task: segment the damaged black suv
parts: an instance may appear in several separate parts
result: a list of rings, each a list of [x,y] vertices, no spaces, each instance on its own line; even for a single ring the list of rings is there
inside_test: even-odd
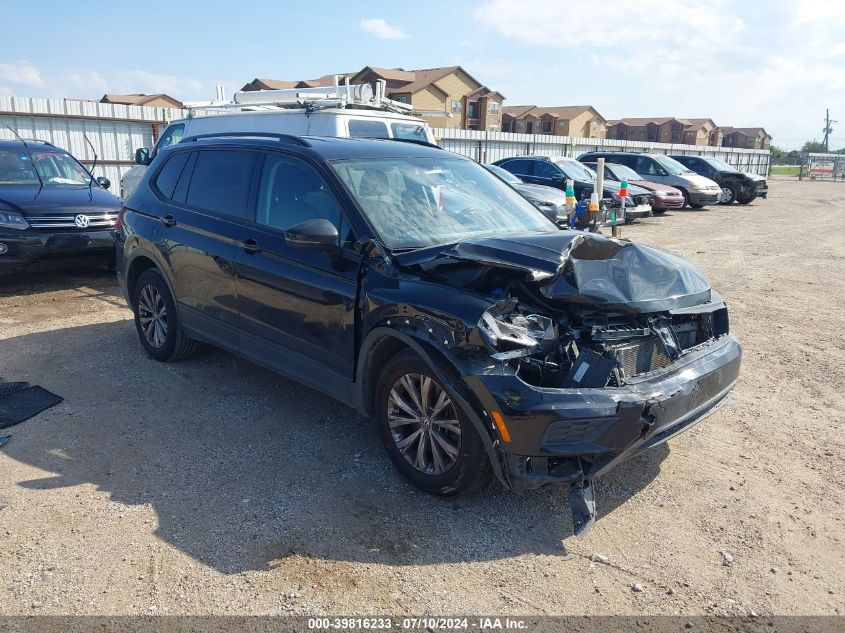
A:
[[[576,531],[582,535],[595,516],[591,478],[686,429],[722,404],[738,378],[741,351],[729,330],[727,306],[692,263],[668,252],[595,234],[561,230],[508,185],[471,160],[434,147],[396,141],[232,134],[186,139],[159,154],[120,215],[117,258],[119,278],[132,309],[141,343],[151,357],[167,362],[187,357],[198,340],[218,345],[330,395],[372,417],[392,462],[415,485],[434,494],[460,493],[482,485],[494,474],[508,489],[523,490],[568,481]]]

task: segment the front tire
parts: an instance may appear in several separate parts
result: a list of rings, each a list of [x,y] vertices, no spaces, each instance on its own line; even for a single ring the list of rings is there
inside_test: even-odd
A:
[[[154,269],[150,269],[143,272],[138,278],[135,284],[132,305],[135,318],[135,323],[139,338],[147,354],[153,359],[164,362],[169,362],[187,358],[195,351],[196,341],[187,337],[179,321],[174,301],[167,285],[160,272]]]
[[[491,466],[482,442],[467,414],[425,361],[409,350],[398,354],[389,360],[382,371],[376,388],[375,401],[375,414],[381,439],[393,464],[406,479],[425,492],[442,496],[463,494],[484,487],[490,480]]]
[[[734,203],[738,198],[738,192],[736,186],[732,184],[729,184],[722,187],[722,193],[718,204],[729,205]]]

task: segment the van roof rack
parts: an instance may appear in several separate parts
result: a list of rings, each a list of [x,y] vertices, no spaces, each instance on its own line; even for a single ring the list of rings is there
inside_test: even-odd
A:
[[[303,138],[293,135],[280,133],[264,132],[220,132],[218,133],[211,133],[198,135],[194,135],[183,138],[180,143],[194,142],[200,140],[218,138],[273,138],[283,142],[294,144],[306,147],[311,147],[311,144]]]
[[[335,74],[333,86],[273,90],[241,91],[235,93],[232,101],[215,100],[215,101],[187,103],[190,118],[206,111],[215,110],[258,111],[285,109],[304,109],[310,112],[327,108],[375,109],[405,114],[412,112],[412,106],[386,97],[386,81],[380,80],[375,81],[375,90],[368,84],[349,84],[348,77],[343,77],[344,83],[340,83],[341,76]]]

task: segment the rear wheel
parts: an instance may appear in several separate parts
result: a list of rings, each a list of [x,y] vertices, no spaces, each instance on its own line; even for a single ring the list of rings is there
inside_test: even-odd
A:
[[[392,462],[405,478],[419,488],[431,494],[444,495],[462,494],[486,485],[490,481],[491,468],[487,454],[473,424],[449,391],[445,388],[425,361],[410,350],[398,354],[390,359],[382,371],[376,390],[375,413],[382,441]]]
[[[135,316],[135,322],[140,341],[150,357],[160,361],[174,361],[186,358],[194,352],[197,343],[186,336],[179,321],[174,302],[164,278],[158,270],[148,269],[141,274],[135,284],[132,305]]]

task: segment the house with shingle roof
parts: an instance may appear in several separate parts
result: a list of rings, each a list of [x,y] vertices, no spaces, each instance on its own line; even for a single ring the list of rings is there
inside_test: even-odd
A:
[[[538,134],[546,134],[560,136],[571,136],[587,138],[605,138],[607,121],[594,107],[589,105],[544,107],[533,105],[522,105],[518,106],[508,106],[503,109],[502,130],[508,132]]]
[[[720,129],[712,119],[706,118],[646,117],[626,118],[608,121],[608,127],[607,138],[622,140],[712,146],[721,146],[722,137]]]
[[[721,128],[723,136],[722,145],[728,147],[734,147],[752,149],[770,149],[772,137],[764,128],[760,127],[741,128],[727,127]]]

